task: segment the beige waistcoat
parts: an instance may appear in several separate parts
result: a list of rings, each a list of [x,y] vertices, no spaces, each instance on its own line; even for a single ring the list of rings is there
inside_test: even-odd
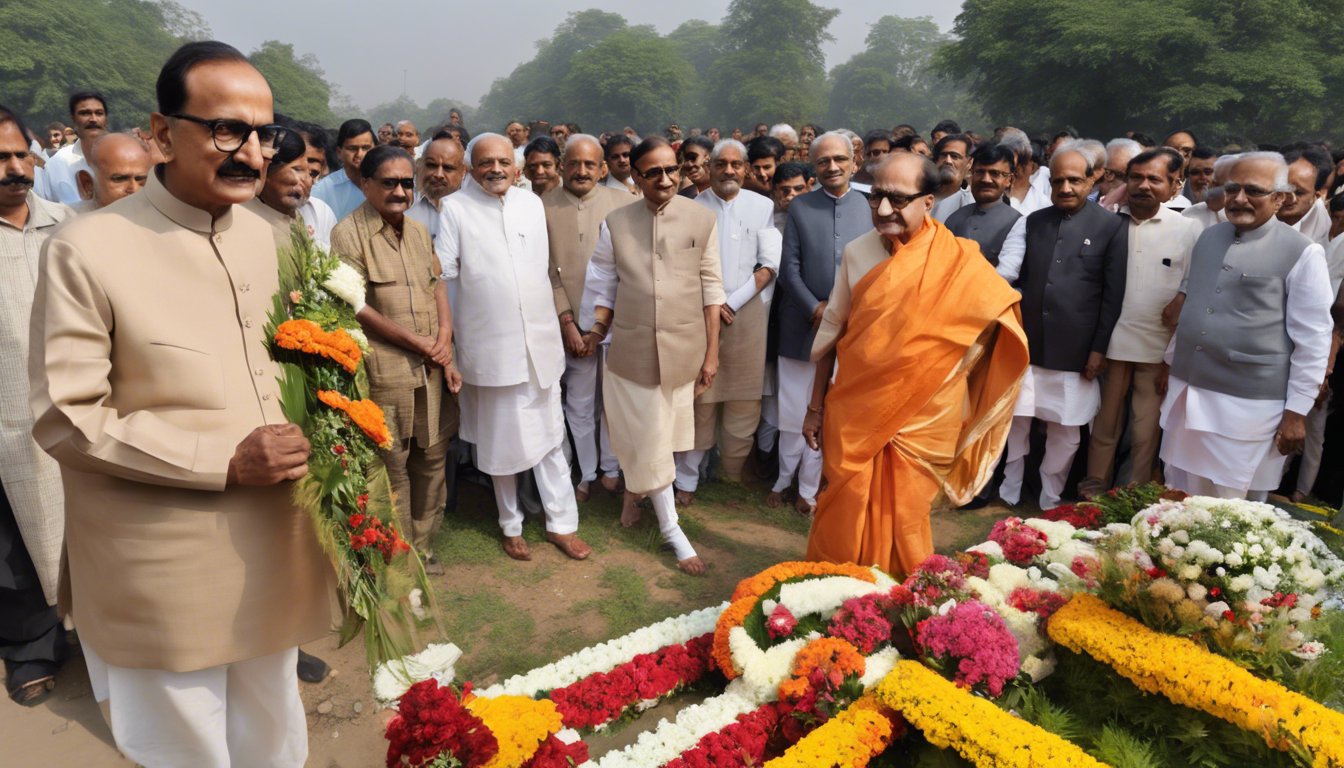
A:
[[[258,426],[285,423],[278,400],[278,367],[268,357],[263,330],[278,280],[271,226],[237,205],[213,221],[207,213],[178,201],[152,173],[145,190],[66,224],[44,246],[33,311],[30,363],[35,440],[61,464],[66,498],[66,535],[59,610],[73,616],[82,637],[112,666],[185,672],[271,654],[323,636],[332,624],[327,591],[335,579],[306,514],[292,506],[290,482],[266,487],[226,486],[227,468],[238,444]]]
[[[642,202],[616,209],[605,219],[611,234],[618,281],[608,361],[609,369],[625,379],[647,386],[677,387],[697,378],[707,349],[703,307],[725,303],[718,250],[717,222],[715,213],[687,198],[676,196],[655,214]]]
[[[638,202],[630,195],[609,187],[598,185],[583,198],[577,197],[560,185],[541,196],[546,218],[549,248],[549,270],[557,315],[572,311],[577,318],[583,294],[586,270],[595,248],[603,220],[615,209]]]

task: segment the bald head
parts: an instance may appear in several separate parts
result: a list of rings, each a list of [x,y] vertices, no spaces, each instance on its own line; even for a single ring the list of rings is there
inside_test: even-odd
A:
[[[96,207],[101,208],[121,198],[134,193],[144,186],[152,165],[150,154],[140,139],[124,133],[108,133],[97,139],[86,151],[86,158],[90,171],[81,170],[78,175],[81,196],[94,201]]]

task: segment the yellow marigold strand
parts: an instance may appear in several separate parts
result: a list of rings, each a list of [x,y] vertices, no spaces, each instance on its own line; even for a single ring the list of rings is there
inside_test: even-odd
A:
[[[1344,766],[1344,716],[1275,682],[1258,678],[1229,660],[1205,650],[1188,639],[1157,632],[1111,608],[1095,596],[1080,593],[1051,617],[1047,631],[1052,639],[1076,652],[1085,652],[1109,666],[1147,692],[1160,693],[1176,703],[1202,710],[1262,736],[1270,746],[1282,750],[1291,749],[1291,738],[1298,739],[1313,755],[1313,765],[1322,768]]]
[[[392,443],[391,436],[386,424],[384,415],[380,407],[371,400],[352,401],[338,392],[327,390],[319,390],[317,394],[320,401],[347,414],[350,418],[375,444],[384,449],[390,448]]]
[[[868,694],[856,701],[848,708],[797,742],[782,755],[766,763],[764,768],[810,768],[821,765],[837,765],[846,768],[863,768],[872,758],[886,749],[890,743],[893,731],[890,715],[891,710],[880,703],[873,694]]]
[[[535,701],[527,697],[506,695],[493,698],[473,697],[465,706],[480,718],[496,737],[500,748],[496,756],[486,763],[482,768],[516,768],[533,756],[542,741],[563,728],[562,719],[552,702],[546,699]]]
[[[900,661],[875,689],[878,700],[901,714],[932,743],[943,748],[953,748],[965,758],[979,765],[1000,768],[1086,768],[1104,766],[1075,745],[1004,711],[987,700],[972,695],[916,661]]]
[[[312,321],[301,319],[287,320],[278,327],[275,336],[275,343],[283,348],[326,357],[338,363],[350,373],[355,372],[362,353],[357,343],[343,330],[339,329],[329,333]]]

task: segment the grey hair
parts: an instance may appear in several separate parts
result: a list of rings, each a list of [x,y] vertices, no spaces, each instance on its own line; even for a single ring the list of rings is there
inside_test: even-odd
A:
[[[715,144],[710,154],[710,163],[716,161],[723,151],[730,148],[736,149],[740,154],[743,161],[745,162],[747,158],[747,149],[743,143],[731,138],[721,140]]]
[[[853,159],[853,149],[852,138],[860,138],[851,131],[844,129],[839,129],[826,132],[813,139],[812,147],[818,147],[823,140],[830,138],[839,139],[845,148],[846,156]]]
[[[1132,139],[1123,137],[1114,139],[1106,144],[1106,152],[1108,160],[1115,152],[1126,152],[1131,159],[1144,151],[1142,145]]]
[[[1215,181],[1219,178],[1226,178],[1226,176],[1231,170],[1234,164],[1243,156],[1242,153],[1234,153],[1221,156],[1215,159],[1214,166],[1214,171]]]
[[[786,136],[790,136],[796,143],[799,139],[796,130],[790,125],[786,123],[780,123],[771,127],[768,131],[767,135],[781,140]]]
[[[1009,127],[1000,132],[997,141],[1004,146],[1010,149],[1015,155],[1020,163],[1025,159],[1030,160],[1032,153],[1031,141],[1025,132],[1016,128]]]
[[[599,149],[599,154],[605,155],[600,141],[596,137],[589,134],[578,133],[568,136],[566,139],[562,156],[562,162],[569,153],[570,149],[578,144],[586,142],[590,142]]]
[[[472,138],[465,149],[465,156],[466,160],[469,165],[474,165],[473,152],[476,145],[483,140],[491,138],[497,138],[509,143],[512,148],[512,142],[506,137],[497,133],[486,132],[478,135]]]
[[[1073,139],[1061,143],[1055,154],[1061,154],[1067,151],[1076,151],[1083,155],[1089,162],[1093,170],[1105,166],[1107,157],[1107,148],[1101,142],[1093,139]]]
[[[401,120],[396,122],[394,126],[394,130],[399,130],[402,125],[406,125],[408,124],[415,128],[414,123],[409,120]]]
[[[1233,167],[1247,161],[1265,160],[1274,164],[1275,170],[1273,186],[1275,192],[1284,192],[1291,191],[1288,180],[1289,165],[1281,153],[1269,151],[1254,151],[1241,154],[1236,157]]]

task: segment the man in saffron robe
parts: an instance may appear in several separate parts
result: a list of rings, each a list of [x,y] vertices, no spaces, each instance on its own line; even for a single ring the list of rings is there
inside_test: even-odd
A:
[[[884,159],[875,171],[870,201],[875,230],[853,241],[846,249],[811,353],[819,368],[803,434],[815,450],[820,432],[828,487],[820,496],[806,551],[809,560],[876,565],[894,574],[908,573],[933,552],[929,513],[943,495],[955,506],[968,502],[991,477],[1007,438],[1012,410],[1030,360],[1016,292],[995,273],[974,242],[956,237],[928,215],[938,186],[938,170],[925,156],[901,152]]]

